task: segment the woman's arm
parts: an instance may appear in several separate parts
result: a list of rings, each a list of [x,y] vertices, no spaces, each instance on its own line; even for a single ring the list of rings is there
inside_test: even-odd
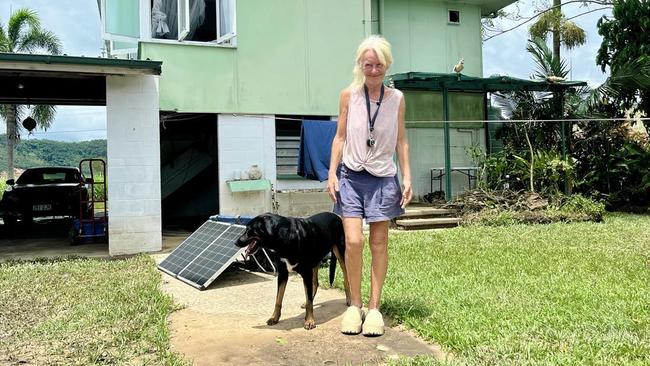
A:
[[[328,185],[327,187],[329,195],[333,202],[336,202],[336,194],[339,190],[338,179],[336,175],[337,168],[342,158],[343,147],[345,142],[349,99],[350,95],[350,90],[347,88],[340,93],[339,112],[337,124],[337,131],[332,143],[331,156],[328,175]]]
[[[400,207],[405,208],[412,199],[411,176],[409,157],[409,149],[405,126],[405,101],[403,96],[399,106],[398,119],[398,131],[396,151],[398,156],[398,160],[402,176],[403,194]]]

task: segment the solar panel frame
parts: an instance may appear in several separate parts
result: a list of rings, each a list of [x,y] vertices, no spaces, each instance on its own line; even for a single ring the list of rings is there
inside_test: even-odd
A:
[[[179,245],[159,264],[158,268],[167,273],[174,276],[189,264],[196,256],[200,252],[206,248],[214,240],[214,236],[217,235],[219,230],[226,230],[229,225],[227,224],[206,221],[195,231]]]
[[[234,243],[237,237],[245,231],[245,226],[208,220],[185,240],[166,258],[158,265],[158,269],[198,289],[203,290],[209,286],[245,249],[236,247]],[[216,260],[202,257],[206,253],[219,253],[220,257]],[[206,262],[215,266],[207,267]],[[188,276],[182,276],[183,272],[187,272]],[[192,269],[197,266],[201,271]]]
[[[244,252],[246,248],[237,248],[234,244],[236,239],[244,233],[246,228],[245,226],[232,224],[189,264],[181,271],[177,274],[179,279],[202,290],[207,288],[240,254]]]

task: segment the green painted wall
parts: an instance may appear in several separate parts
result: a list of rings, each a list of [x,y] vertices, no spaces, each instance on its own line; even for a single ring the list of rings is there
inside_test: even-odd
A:
[[[413,72],[452,72],[453,67],[462,56],[465,60],[465,68],[462,73],[473,76],[482,76],[481,24],[480,7],[476,5],[470,5],[431,0],[378,0],[379,28],[383,36],[391,42],[395,60],[389,73]],[[448,24],[447,19],[448,9],[460,10],[460,25]]]
[[[408,127],[429,128],[443,128],[443,122],[433,122],[443,120],[442,92],[417,91],[405,90],[406,111],[405,118]],[[450,121],[479,121],[484,120],[484,94],[477,93],[449,92],[449,117]],[[450,127],[455,128],[483,128],[482,122],[450,122]]]
[[[416,71],[449,72],[461,56],[466,60],[464,74],[480,76],[482,72],[480,30],[480,8],[476,5],[450,4],[433,0],[285,0],[281,1],[247,0],[237,2],[237,48],[232,48],[182,44],[149,42],[141,43],[140,57],[163,61],[163,72],[160,79],[160,109],[188,112],[283,114],[337,115],[338,92],[350,82],[352,64],[356,47],[367,31],[380,32],[392,43],[395,62],[388,73]],[[447,9],[455,9],[461,11],[461,25],[447,25]],[[474,106],[482,109],[482,103]]]
[[[348,85],[351,80],[352,63],[357,45],[364,38],[364,3],[360,0],[330,0],[326,1],[298,0],[269,1],[264,0],[237,1],[237,48],[231,48],[159,43],[141,43],[140,58],[163,61],[163,71],[160,80],[160,109],[165,110],[175,110],[188,112],[331,115],[338,115],[338,98],[340,90]]]

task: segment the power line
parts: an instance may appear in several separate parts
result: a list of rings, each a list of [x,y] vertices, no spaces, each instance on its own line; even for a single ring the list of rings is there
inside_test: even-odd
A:
[[[92,132],[107,131],[107,129],[91,129],[87,130],[78,130],[58,131],[41,131],[33,132],[30,134],[34,135],[47,134],[68,133],[75,133],[88,132]]]

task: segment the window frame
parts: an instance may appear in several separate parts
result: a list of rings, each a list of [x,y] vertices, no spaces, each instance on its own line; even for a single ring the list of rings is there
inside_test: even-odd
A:
[[[461,11],[456,9],[447,9],[447,24],[452,25],[460,25],[461,23]],[[458,21],[456,22],[452,22],[451,19],[451,14],[452,12],[456,12],[458,16]]]
[[[148,23],[149,25],[146,32],[146,36],[141,39],[151,42],[171,43],[176,44],[207,45],[216,45],[226,47],[234,47],[237,35],[236,20],[237,16],[236,11],[236,4],[237,0],[232,0],[234,9],[233,24],[234,31],[220,37],[220,9],[221,1],[228,1],[226,0],[215,0],[216,21],[216,36],[218,37],[211,41],[194,41],[185,39],[189,33],[190,15],[190,7],[189,0],[177,0],[178,9],[184,9],[183,16],[178,15],[177,24],[179,30],[177,39],[160,39],[151,36],[151,11],[150,0],[141,0],[140,13],[145,15],[145,21],[140,23]],[[146,4],[147,8],[145,11],[142,10],[143,4]],[[142,26],[141,33],[142,35]]]
[[[106,6],[106,0],[100,0],[100,7],[101,17],[100,15],[102,37],[104,40],[113,41],[123,42],[128,43],[133,43],[137,44],[139,40],[142,39],[143,21],[143,9],[142,4],[147,2],[144,0],[140,0],[139,7],[138,22],[139,20],[139,33],[140,39],[134,37],[127,36],[115,34],[106,31],[106,19],[107,15]]]
[[[176,0],[179,10],[182,6],[185,11],[183,19],[179,16],[177,20],[179,32],[177,39],[161,39],[153,37],[151,33],[151,0],[139,0],[139,12],[138,16],[139,24],[139,38],[120,35],[106,32],[106,0],[101,0],[100,4],[101,8],[101,24],[102,36],[104,40],[138,44],[140,41],[147,42],[170,44],[185,44],[201,46],[221,47],[232,48],[236,47],[237,33],[237,15],[236,8],[237,0],[232,0],[234,15],[232,20],[233,24],[233,32],[220,36],[220,2],[228,0],[215,0],[216,4],[216,36],[218,37],[211,41],[198,41],[186,40],[185,38],[189,32],[189,0]],[[123,51],[114,54],[129,54]]]

